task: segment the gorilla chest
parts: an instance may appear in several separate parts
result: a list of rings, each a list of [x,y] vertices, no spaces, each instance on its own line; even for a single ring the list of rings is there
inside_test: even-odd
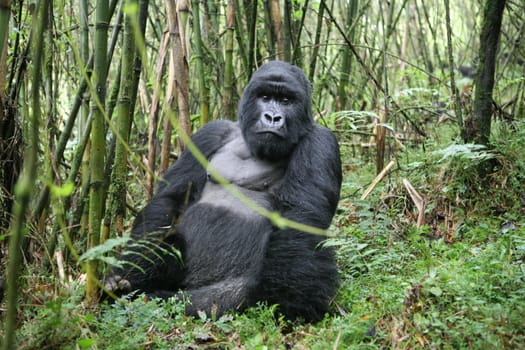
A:
[[[243,188],[256,191],[267,191],[281,179],[284,173],[284,162],[272,162],[260,159],[252,155],[246,143],[239,130],[236,134],[235,138],[229,142],[223,147],[210,159],[208,173],[214,169],[226,179],[230,183]],[[209,177],[212,182],[214,177]]]
[[[214,155],[209,161],[208,174],[208,181],[205,186],[199,203],[210,205],[214,207],[226,208],[233,212],[243,216],[255,214],[248,203],[238,196],[235,192],[241,193],[246,198],[258,205],[271,209],[272,190],[279,184],[283,177],[285,171],[283,162],[271,162],[259,159],[252,155],[239,130],[237,135]],[[214,171],[219,174],[232,185],[234,193],[218,183],[213,176]]]
[[[271,222],[252,209],[254,204],[270,210],[274,209],[272,190],[278,185],[283,177],[284,169],[281,164],[268,162],[252,157],[241,135],[226,145],[210,159],[209,165],[232,185],[229,189],[220,184],[210,175],[199,200],[188,208],[183,217],[178,230],[183,236],[186,244],[184,261],[187,272],[185,282],[186,286],[195,286],[212,282],[220,277],[228,276],[235,277],[255,268],[252,261],[262,261],[268,238],[273,229]],[[199,276],[199,280],[193,280],[192,276]]]

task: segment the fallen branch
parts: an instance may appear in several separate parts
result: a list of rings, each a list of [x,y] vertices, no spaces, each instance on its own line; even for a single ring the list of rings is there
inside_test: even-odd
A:
[[[424,199],[423,198],[415,189],[407,179],[403,179],[402,181],[418,211],[418,216],[416,226],[418,228],[424,225],[424,221],[425,217],[424,216],[426,204]]]
[[[395,161],[391,160],[376,177],[374,180],[366,190],[363,194],[360,199],[363,200],[368,196],[375,187],[395,164]]]

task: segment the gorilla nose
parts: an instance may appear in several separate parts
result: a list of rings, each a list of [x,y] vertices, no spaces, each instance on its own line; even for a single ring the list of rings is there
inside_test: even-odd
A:
[[[262,122],[266,125],[266,126],[274,128],[278,128],[282,126],[284,122],[284,118],[280,115],[269,112],[267,112],[263,114]]]

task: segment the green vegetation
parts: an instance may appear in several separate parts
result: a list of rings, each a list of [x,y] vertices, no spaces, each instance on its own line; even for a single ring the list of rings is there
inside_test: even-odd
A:
[[[284,0],[252,1],[111,0],[0,1],[0,191],[0,348],[15,349],[525,349],[525,77],[524,2],[499,0],[391,1]],[[342,285],[333,303],[333,312],[318,324],[291,323],[275,315],[276,305],[263,305],[217,319],[195,319],[183,316],[184,305],[171,301],[137,299],[98,305],[99,278],[109,264],[119,264],[115,257],[138,210],[152,197],[154,184],[185,147],[184,137],[198,130],[207,120],[232,119],[243,88],[255,69],[269,59],[286,59],[302,68],[312,82],[315,119],[335,132],[341,147],[344,175],[341,201],[325,244],[336,246]],[[378,172],[390,166],[384,177],[376,178]]]
[[[316,325],[291,324],[273,316],[274,306],[262,305],[243,314],[232,314],[217,320],[193,319],[183,315],[183,305],[170,301],[148,301],[143,299],[89,309],[82,303],[83,283],[73,282],[63,283],[31,273],[25,276],[24,296],[29,300],[22,309],[24,322],[17,336],[19,348],[30,349],[60,348],[101,349],[177,349],[200,348],[251,349],[316,349],[435,348],[456,349],[521,348],[525,343],[524,317],[525,313],[525,215],[523,205],[525,189],[525,146],[521,141],[525,136],[524,126],[516,123],[518,137],[510,139],[501,136],[491,152],[464,147],[461,153],[446,144],[431,143],[399,152],[395,170],[375,188],[367,199],[360,200],[361,193],[374,177],[374,165],[361,156],[352,157],[350,147],[343,147],[344,163],[349,170],[346,175],[340,208],[331,231],[335,235],[325,243],[337,246],[342,279],[341,289],[333,305],[333,315]],[[401,181],[406,177],[428,202],[425,218],[426,225],[416,228],[416,213]],[[476,178],[476,164],[486,157],[496,161],[487,184]],[[452,141],[454,129],[445,124],[440,130]],[[499,122],[495,131],[505,135],[507,126]]]

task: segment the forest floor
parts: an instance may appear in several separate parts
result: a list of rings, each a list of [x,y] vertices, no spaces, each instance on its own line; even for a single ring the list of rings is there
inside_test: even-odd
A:
[[[242,314],[228,315],[215,320],[189,318],[183,315],[183,306],[172,301],[145,301],[140,298],[128,303],[105,304],[93,309],[83,306],[83,274],[79,271],[66,281],[31,270],[25,278],[17,340],[20,349],[413,349],[525,349],[525,166],[524,128],[508,137],[504,128],[496,129],[494,148],[489,151],[452,143],[452,136],[397,151],[393,157],[396,163],[388,175],[377,184],[365,199],[360,198],[375,176],[375,165],[361,149],[352,147],[349,140],[340,140],[345,174],[340,206],[326,243],[337,248],[342,285],[333,303],[333,313],[317,324],[294,324],[275,318],[272,306],[261,305]],[[418,227],[418,210],[407,190],[408,182],[420,196],[424,206]],[[493,167],[487,178],[479,179],[477,173],[480,162],[490,162]],[[443,130],[435,130],[436,134],[451,135]]]

